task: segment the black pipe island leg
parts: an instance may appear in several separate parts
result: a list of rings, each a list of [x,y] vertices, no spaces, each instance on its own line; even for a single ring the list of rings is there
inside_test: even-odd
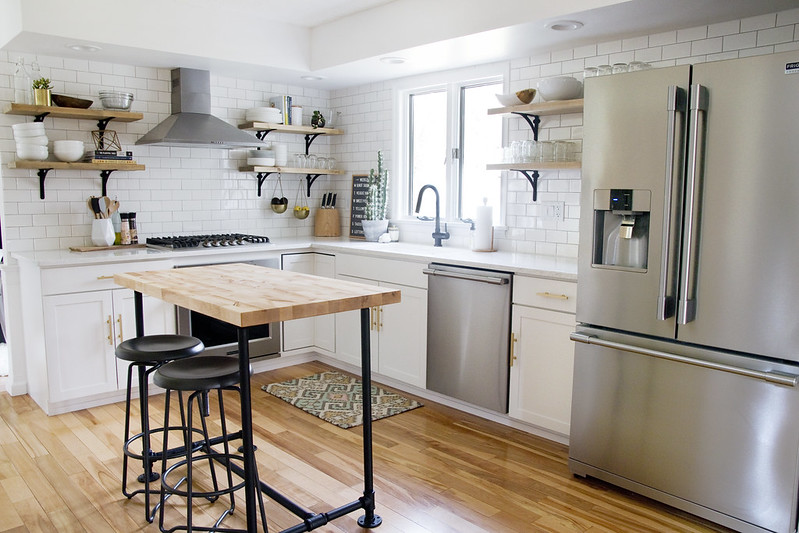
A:
[[[245,507],[247,526],[247,531],[253,533],[257,531],[256,493],[259,487],[254,453],[252,424],[249,352],[249,332],[247,328],[238,327],[238,350],[240,377],[241,411],[242,434],[245,478]]]
[[[370,308],[363,308],[361,312],[361,345],[362,367],[362,394],[363,428],[364,478],[364,493],[361,499],[365,514],[356,520],[360,526],[366,528],[373,528],[379,526],[382,522],[382,518],[375,514],[375,496],[373,482],[372,429],[371,394],[371,364],[370,341]]]

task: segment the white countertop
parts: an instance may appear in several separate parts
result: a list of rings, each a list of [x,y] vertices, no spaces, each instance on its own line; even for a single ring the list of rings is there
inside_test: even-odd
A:
[[[104,251],[76,252],[61,250],[30,252],[10,252],[15,260],[32,262],[43,268],[47,268],[168,259],[175,260],[182,264],[196,264],[204,262],[218,262],[223,255],[226,262],[242,261],[289,251],[310,251],[347,253],[421,262],[442,262],[460,265],[509,271],[517,274],[573,281],[577,279],[577,259],[552,256],[503,252],[475,252],[464,248],[444,247],[437,248],[429,244],[402,243],[379,243],[339,238],[309,238],[300,239],[280,239],[268,244],[255,244],[231,248],[205,248],[174,251],[149,248],[124,249]]]

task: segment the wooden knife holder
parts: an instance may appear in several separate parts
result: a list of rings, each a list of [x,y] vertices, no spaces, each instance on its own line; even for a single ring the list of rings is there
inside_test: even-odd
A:
[[[314,228],[314,236],[319,237],[338,237],[341,233],[341,228],[338,210],[334,208],[320,208],[316,210]]]

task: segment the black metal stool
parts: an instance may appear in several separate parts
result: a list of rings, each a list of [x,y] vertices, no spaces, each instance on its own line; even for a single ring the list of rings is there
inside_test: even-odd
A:
[[[245,486],[243,480],[234,485],[232,474],[232,461],[243,462],[243,456],[231,454],[229,440],[239,436],[228,434],[222,391],[230,390],[240,393],[238,385],[241,379],[238,358],[222,356],[202,356],[172,362],[162,366],[155,372],[154,383],[166,390],[164,427],[169,427],[171,391],[191,391],[185,407],[186,417],[183,447],[186,451],[186,457],[168,466],[168,435],[164,434],[161,476],[161,495],[159,517],[159,527],[162,532],[187,531],[244,531],[219,527],[222,521],[235,510],[235,491]],[[193,498],[200,497],[212,502],[225,495],[230,495],[230,505],[221,515],[213,526],[194,526],[192,522]],[[173,494],[187,498],[186,525],[173,527],[168,530],[164,528],[164,501]],[[209,393],[212,389],[217,391],[221,432],[221,436],[209,439],[206,419],[210,414]],[[213,489],[209,490],[199,490],[193,484],[193,463],[207,460]],[[199,413],[204,441],[198,454],[193,453],[198,450],[193,441],[193,404],[196,400]],[[223,464],[227,480],[226,487],[220,488],[216,473],[216,462]],[[185,467],[185,476],[173,484],[168,481],[169,475]],[[266,531],[266,520],[262,494],[258,494],[262,522]],[[223,444],[223,452],[216,451],[212,446],[219,443]],[[180,395],[181,413],[185,411]],[[185,480],[186,490],[179,489]]]
[[[201,353],[204,349],[204,345],[199,339],[190,336],[169,334],[139,336],[118,344],[115,352],[117,358],[128,362],[125,423],[122,490],[127,499],[143,492],[145,499],[145,516],[148,522],[153,522],[158,505],[150,509],[150,497],[151,491],[149,483],[159,479],[159,474],[152,469],[152,463],[160,458],[160,453],[155,453],[151,450],[150,437],[155,432],[168,433],[163,427],[151,429],[149,422],[148,398],[149,390],[148,380],[150,375],[163,365],[171,361],[182,359]],[[130,436],[130,413],[132,389],[132,382],[134,367],[138,373],[141,433]],[[142,461],[142,473],[137,477],[138,481],[144,484],[143,488],[129,492],[127,487],[129,458]],[[140,439],[142,443],[142,453],[134,452],[131,448],[131,444]],[[176,430],[183,427],[169,428]]]

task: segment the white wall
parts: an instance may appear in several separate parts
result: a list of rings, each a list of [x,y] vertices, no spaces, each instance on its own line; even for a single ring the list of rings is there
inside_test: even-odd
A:
[[[135,96],[133,110],[145,113],[143,121],[108,125],[119,133],[124,149],[133,149],[136,159],[148,168],[141,172],[113,172],[109,181],[108,193],[119,198],[123,211],[136,211],[140,236],[237,231],[283,238],[312,235],[313,216],[301,222],[288,213],[277,215],[269,207],[275,177],[268,178],[261,199],[256,194],[256,175],[237,171],[245,156],[244,150],[168,148],[133,145],[137,138],[169,115],[169,70],[39,56],[43,74],[53,80],[56,92],[96,99],[97,90],[111,88],[131,90]],[[603,43],[512,60],[509,64],[511,90],[535,86],[538,79],[558,75],[580,76],[584,66],[643,59],[658,67],[799,49],[799,9],[752,18]],[[409,80],[370,84],[331,92],[217,76],[211,73],[213,114],[233,124],[243,122],[246,108],[267,103],[271,96],[289,93],[307,109],[332,107],[342,112],[339,126],[346,132],[343,136],[316,139],[311,151],[336,157],[348,174],[317,179],[309,203],[314,208],[324,192],[335,189],[342,212],[343,231],[346,236],[352,173],[368,172],[376,163],[376,150],[383,150],[388,164],[392,163],[394,87]],[[33,120],[28,117],[0,114],[0,165],[4,246],[11,250],[55,249],[88,244],[91,218],[85,199],[100,192],[100,174],[88,171],[51,171],[46,180],[46,200],[39,200],[36,171],[9,169],[5,163],[14,159],[14,142],[10,125]],[[580,178],[579,171],[542,172],[538,204],[532,204],[530,186],[522,175],[506,173],[507,229],[498,235],[500,249],[573,257],[577,254]],[[541,139],[582,139],[582,114],[542,118]],[[44,122],[51,140],[68,138],[89,141],[95,122],[47,118]],[[0,51],[0,106],[12,100],[15,53]],[[402,239],[429,243],[431,224],[413,223],[402,226]],[[507,118],[507,141],[532,137],[527,124],[517,118]],[[542,203],[564,202],[565,220],[557,223],[540,214]],[[289,143],[289,154],[303,150],[303,137],[272,134],[266,140]],[[299,175],[284,175],[284,194],[294,206]],[[466,245],[466,227],[450,227],[454,237],[448,245]]]

